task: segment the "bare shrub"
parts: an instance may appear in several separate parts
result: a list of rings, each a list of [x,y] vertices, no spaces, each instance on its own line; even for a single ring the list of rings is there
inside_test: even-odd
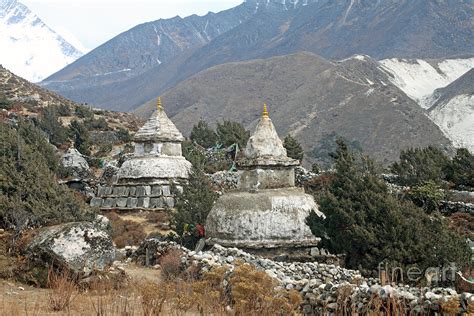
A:
[[[162,277],[166,280],[170,280],[174,279],[180,275],[182,271],[181,263],[182,251],[175,249],[171,249],[159,259],[159,263],[161,267]]]
[[[344,285],[346,286],[342,286],[337,289],[337,302],[336,300],[337,306],[336,313],[341,313],[342,315],[346,315],[350,314],[351,308],[351,297],[353,292],[353,288],[349,285]]]
[[[81,290],[86,290],[99,294],[109,293],[110,291],[117,290],[125,289],[129,284],[129,280],[125,272],[121,271],[113,272],[108,270],[102,271],[97,271],[93,272],[91,276],[86,279],[86,280],[79,283]]]
[[[77,287],[75,281],[71,275],[66,271],[60,273],[54,272],[51,268],[48,274],[48,287],[52,290],[48,298],[48,304],[51,310],[56,311],[64,311],[68,310],[74,297],[77,293]]]
[[[115,243],[118,248],[122,248],[126,246],[134,246],[138,245],[145,239],[146,235],[140,223],[128,220],[123,220],[117,213],[112,211],[104,215],[110,220],[112,228],[112,237]]]
[[[159,315],[162,313],[163,306],[166,300],[171,289],[171,285],[168,283],[158,284],[154,282],[148,282],[150,281],[136,285],[141,297],[142,308],[144,316]]]
[[[256,270],[252,265],[239,263],[236,267],[229,281],[231,289],[231,296],[235,312],[240,315],[258,314],[269,315],[291,315],[296,314],[299,309],[302,299],[300,295],[291,291],[279,290],[275,290],[276,280],[267,275],[265,272]]]
[[[459,314],[460,308],[460,300],[457,298],[452,298],[452,299],[445,301],[441,301],[440,305],[443,315],[450,316],[455,316]]]
[[[224,285],[224,281],[229,272],[228,267],[218,267],[204,274],[201,280],[192,282],[192,288],[195,298],[195,303],[197,308],[201,314],[216,314],[223,313],[225,308],[230,302],[226,294],[226,289]]]
[[[474,239],[474,215],[468,213],[464,213],[458,212],[453,214],[448,218],[450,222],[450,227],[457,232],[462,236],[467,238]]]

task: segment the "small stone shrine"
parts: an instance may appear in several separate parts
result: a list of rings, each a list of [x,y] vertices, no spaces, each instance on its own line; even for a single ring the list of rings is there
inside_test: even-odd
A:
[[[324,216],[318,209],[313,197],[304,193],[304,189],[295,187],[295,173],[294,168],[299,165],[299,161],[289,158],[281,140],[278,136],[265,105],[263,113],[254,133],[248,141],[243,157],[237,160],[237,166],[242,172],[237,190],[224,194],[218,199],[206,220],[207,244],[218,244],[228,247],[236,247],[249,250],[264,249],[272,250],[295,248],[308,250],[321,240],[313,235],[306,223],[306,219],[312,209],[320,216]]]
[[[157,110],[145,124],[134,136],[134,152],[131,158],[123,163],[118,172],[115,183],[111,186],[99,186],[97,196],[91,200],[91,205],[105,209],[132,210],[136,209],[157,210],[174,207],[174,198],[170,188],[173,183],[178,191],[182,190],[182,184],[187,181],[192,164],[182,156],[181,144],[184,138],[177,128],[167,116],[162,106],[160,97],[158,98]]]

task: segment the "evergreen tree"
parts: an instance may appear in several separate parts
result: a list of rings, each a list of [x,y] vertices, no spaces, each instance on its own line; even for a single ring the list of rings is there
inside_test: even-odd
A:
[[[207,163],[207,158],[204,152],[190,141],[189,140],[185,140],[182,144],[182,153],[185,158],[195,167],[202,170],[204,169]]]
[[[474,155],[469,152],[466,148],[461,148],[457,150],[456,154],[451,163],[448,174],[447,179],[453,182],[457,186],[461,186],[474,187]]]
[[[194,142],[205,148],[210,148],[214,146],[216,144],[217,140],[217,135],[209,126],[205,121],[201,119],[198,123],[197,125],[194,125],[190,135],[190,139]]]
[[[403,267],[417,266],[420,270],[453,262],[464,264],[469,260],[470,252],[463,239],[449,229],[444,219],[437,213],[431,216],[410,202],[398,200],[388,192],[386,185],[376,174],[373,161],[366,158],[357,159],[348,149],[346,144],[339,140],[337,150],[333,155],[335,170],[334,176],[327,186],[317,196],[321,210],[326,216],[325,220],[320,218],[313,212],[307,220],[314,235],[322,237],[322,246],[334,253],[346,253],[346,265],[350,268],[361,268],[368,273],[374,271],[382,261],[394,266]]]
[[[52,146],[41,140],[41,133],[36,129],[27,123],[20,122],[19,130],[4,123],[0,123],[0,227],[15,228],[17,232],[32,227],[57,224],[65,222],[83,220],[91,218],[93,214],[89,212],[89,207],[65,186],[59,185],[53,171],[59,163],[58,158],[47,148]]]
[[[178,235],[182,236],[185,225],[195,225],[199,224],[203,225],[217,198],[217,194],[213,191],[208,177],[199,168],[193,167],[192,171],[190,175],[188,184],[183,187],[183,193],[177,194],[175,207],[176,211],[173,215],[172,222]]]
[[[234,144],[238,144],[239,148],[243,148],[245,147],[250,136],[250,132],[246,130],[240,123],[229,121],[225,121],[222,123],[218,123],[216,132],[217,130],[218,141],[226,147],[230,146]]]
[[[62,177],[66,176],[67,171],[66,170],[59,161],[57,154],[54,148],[48,142],[45,138],[34,125],[26,121],[20,120],[18,123],[17,133],[22,140],[35,151],[44,157],[50,171],[56,174],[57,176]]]
[[[76,120],[72,120],[69,127],[71,137],[74,141],[74,147],[82,154],[88,156],[90,155],[90,151],[89,147],[91,146],[88,129],[86,128],[84,124]]]
[[[422,185],[427,182],[431,181],[439,184],[445,178],[447,170],[449,166],[449,159],[441,150],[432,146],[424,148],[409,149],[401,152],[400,157],[400,161],[393,164],[391,169],[393,173],[398,175],[400,184],[410,186]]]
[[[39,119],[39,126],[47,135],[50,142],[55,145],[58,146],[65,143],[67,140],[67,129],[63,126],[59,120],[58,109],[53,106],[44,108],[41,115]]]
[[[426,213],[431,213],[439,210],[439,207],[442,200],[445,199],[446,195],[439,185],[438,185],[432,181],[425,182],[425,184],[413,187],[408,193],[408,197],[414,202],[414,204],[424,209]]]
[[[289,157],[298,160],[301,162],[303,159],[304,155],[304,151],[302,147],[298,141],[293,137],[291,135],[287,135],[284,140],[284,146],[287,151],[288,158]]]
[[[94,115],[94,113],[92,109],[86,106],[81,105],[77,105],[75,109],[75,115],[76,113],[77,117],[87,119],[93,119]]]

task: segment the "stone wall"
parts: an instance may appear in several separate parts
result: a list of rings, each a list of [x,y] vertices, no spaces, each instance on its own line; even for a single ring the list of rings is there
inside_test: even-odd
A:
[[[440,207],[440,211],[445,215],[450,215],[457,212],[466,213],[474,215],[474,204],[472,203],[457,202],[449,201],[442,201]]]
[[[173,208],[175,204],[174,196],[171,191],[171,186],[167,184],[167,185],[162,184],[160,185],[127,185],[105,186],[99,186],[97,192],[97,196],[91,200],[91,206],[103,209],[118,209],[123,210],[146,209],[151,209],[162,210],[168,208]],[[181,192],[183,190],[181,186],[176,186],[176,191]]]
[[[362,277],[358,271],[345,269],[335,265],[315,262],[278,262],[250,254],[236,248],[226,248],[215,244],[209,251],[199,252],[190,251],[176,244],[155,239],[149,239],[137,250],[133,256],[137,262],[154,264],[159,262],[159,256],[166,253],[169,249],[178,248],[183,251],[182,263],[184,268],[194,265],[200,267],[201,271],[205,272],[224,265],[228,265],[232,268],[238,261],[250,264],[277,280],[280,288],[298,290],[303,297],[302,312],[306,315],[381,315],[382,310],[391,309],[383,315],[391,314],[400,315],[471,315],[474,310],[474,293],[459,293],[450,288],[411,287],[407,285],[400,284],[380,285],[378,279]],[[145,254],[152,254],[146,261]]]

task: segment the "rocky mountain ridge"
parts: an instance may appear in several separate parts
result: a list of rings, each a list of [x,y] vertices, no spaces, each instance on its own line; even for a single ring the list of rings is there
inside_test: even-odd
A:
[[[456,147],[465,147],[474,153],[474,69],[471,70],[446,87],[436,90],[433,94],[434,103],[429,110],[429,116],[441,129],[449,139],[451,139]]]
[[[212,125],[224,120],[237,120],[250,129],[254,127],[261,113],[261,107],[265,101],[269,106],[271,117],[281,137],[291,134],[301,142],[304,148],[309,162],[325,160],[337,136],[345,137],[354,147],[361,149],[381,162],[387,164],[397,159],[401,150],[410,147],[423,147],[432,144],[449,148],[450,142],[427,116],[425,111],[390,81],[390,75],[381,69],[380,63],[368,56],[358,55],[342,61],[333,62],[307,52],[283,56],[221,65],[213,67],[194,76],[166,92],[162,97],[167,113],[186,136],[201,117]],[[147,117],[154,109],[154,101],[138,109],[137,113]]]
[[[17,74],[31,81],[37,82],[75,60],[84,54],[81,51],[72,45],[50,28],[35,14],[31,11],[23,4],[15,0],[0,0],[0,48],[0,62],[5,66],[12,70]]]
[[[168,45],[156,45],[156,34],[151,25],[168,23],[172,20],[152,22],[146,31],[146,25],[139,26],[118,36],[43,82],[44,86],[77,101],[90,103],[104,107],[111,104],[118,110],[129,111],[203,70],[216,65],[231,62],[276,56],[302,51],[309,51],[330,59],[347,58],[354,54],[366,54],[378,59],[397,57],[410,58],[444,58],[454,55],[474,53],[473,33],[474,26],[470,18],[474,13],[474,4],[470,1],[460,0],[438,1],[434,0],[424,1],[389,0],[379,1],[346,0],[338,1],[321,0],[303,1],[252,0],[212,16],[218,21],[225,16],[226,21],[235,21],[210,40],[197,40],[196,35],[191,36],[192,41],[184,41],[181,49],[169,50],[173,56],[168,59],[160,58],[160,64],[154,61],[140,71],[130,70],[128,58],[119,52],[149,51],[148,46],[155,47],[156,51],[167,50]],[[111,69],[96,69],[90,65],[100,64],[105,58],[118,67]],[[185,25],[192,17],[184,19],[175,19],[177,30],[189,30]],[[141,41],[135,42],[128,40],[134,32],[139,32]],[[207,16],[193,18],[200,21],[207,20]],[[104,78],[90,75],[108,73]],[[198,45],[187,44],[196,40]],[[132,53],[132,60],[139,57]]]
[[[390,59],[381,61],[381,69],[389,72],[391,82],[403,91],[423,108],[429,110],[429,116],[441,129],[456,147],[466,147],[472,152],[474,148],[474,75],[474,57],[440,60],[428,60]]]

